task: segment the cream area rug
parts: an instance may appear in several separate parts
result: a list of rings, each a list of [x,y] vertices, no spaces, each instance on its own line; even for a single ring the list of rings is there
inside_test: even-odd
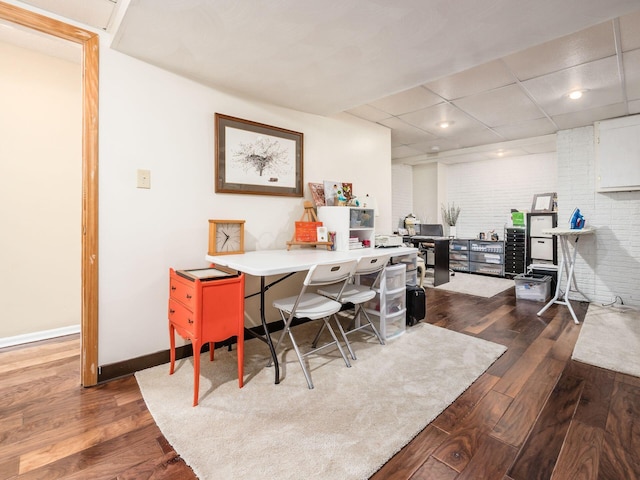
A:
[[[588,308],[580,333],[573,352],[572,359],[595,366],[635,376],[640,377],[640,310],[622,307],[605,307],[591,303]]]
[[[368,478],[461,394],[505,351],[506,347],[423,323],[419,323],[385,345],[352,335],[357,358],[348,369],[339,355],[328,349],[325,355],[308,357],[315,389],[309,390],[293,350],[287,349],[282,367],[283,380],[275,385],[273,368],[265,367],[268,350],[265,344],[255,339],[245,342],[245,386],[238,389],[235,350],[218,349],[214,363],[209,361],[207,352],[201,357],[200,406],[192,407],[193,385],[192,357],[178,361],[175,374],[170,377],[168,364],[135,373],[144,399],[157,424],[170,443],[201,480],[216,479],[258,479],[262,480],[301,479],[343,480]],[[312,339],[317,327],[316,323],[294,327],[294,334],[302,348],[304,338]]]
[[[502,278],[483,275],[455,272],[455,275],[450,276],[450,281],[435,288],[443,290],[489,298],[510,288],[515,287],[515,283],[513,279]]]

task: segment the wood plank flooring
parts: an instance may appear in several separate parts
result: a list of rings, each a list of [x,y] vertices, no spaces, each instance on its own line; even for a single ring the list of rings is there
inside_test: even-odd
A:
[[[371,478],[375,480],[477,479],[498,480],[568,479],[627,480],[640,479],[640,379],[572,361],[570,357],[581,327],[573,323],[566,308],[554,305],[542,318],[535,316],[541,304],[515,300],[513,289],[489,299],[427,289],[427,322],[505,345],[509,348],[473,385]],[[80,347],[77,335],[0,350],[0,479],[163,479],[180,480],[197,478],[159,431],[147,409],[133,375],[85,390],[80,385]],[[586,304],[573,303],[581,320],[586,313]],[[416,360],[416,365],[429,361],[428,356]]]

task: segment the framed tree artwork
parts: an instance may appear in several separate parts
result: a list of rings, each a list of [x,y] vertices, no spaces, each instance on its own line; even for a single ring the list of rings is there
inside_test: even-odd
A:
[[[303,134],[281,128],[216,113],[215,118],[215,193],[229,193],[303,197]]]

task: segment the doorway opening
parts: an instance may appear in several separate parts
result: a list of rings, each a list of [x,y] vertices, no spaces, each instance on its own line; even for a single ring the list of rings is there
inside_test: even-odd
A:
[[[80,44],[82,48],[82,205],[81,232],[82,232],[81,251],[81,385],[86,386],[96,385],[98,377],[98,186],[98,81],[99,59],[99,38],[97,34],[76,27],[11,5],[0,3],[0,19]]]

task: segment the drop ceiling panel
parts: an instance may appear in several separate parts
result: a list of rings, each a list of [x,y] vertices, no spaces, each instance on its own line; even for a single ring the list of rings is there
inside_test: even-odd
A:
[[[606,22],[567,36],[562,37],[508,56],[504,58],[506,64],[519,80],[526,80],[616,54],[612,22]]]
[[[444,78],[426,84],[425,87],[442,97],[448,100],[452,100],[508,85],[514,83],[515,79],[501,60],[496,60]]]
[[[476,129],[486,128],[485,127],[452,105],[447,103],[443,103],[404,115],[399,117],[404,121],[436,136],[445,138],[452,135],[456,135],[461,132]],[[437,124],[442,121],[455,122],[448,128],[444,129],[439,127]]]
[[[476,130],[461,132],[458,142],[462,148],[468,147],[472,147],[480,145],[485,145],[503,141],[504,139],[495,132],[485,128]]]
[[[457,100],[453,102],[457,107],[467,112],[480,121],[489,126],[494,126],[507,125],[511,123],[535,119],[543,117],[543,113],[540,110],[523,91],[519,86],[515,85],[508,86],[474,95]]]
[[[628,115],[626,102],[613,105],[609,105],[592,109],[554,116],[552,118],[561,130],[591,125],[596,121]]]
[[[370,105],[376,108],[396,116],[411,112],[440,103],[442,99],[436,95],[422,87],[417,87],[394,95],[392,95],[371,103]]]
[[[559,115],[585,109],[590,109],[616,103],[623,101],[623,97],[618,70],[618,65],[616,56],[613,56],[581,65],[523,82],[523,85],[549,115]],[[581,89],[587,90],[581,99],[574,101],[566,97],[569,92]]]
[[[435,136],[428,133],[395,117],[387,119],[380,122],[379,123],[392,129],[391,136],[392,142],[394,145],[403,144],[410,144],[435,138]]]
[[[391,115],[387,113],[372,106],[366,104],[361,106],[353,108],[347,111],[349,113],[360,118],[370,121],[374,122],[378,122],[385,119],[390,117]]]
[[[524,122],[514,123],[492,128],[498,133],[508,140],[513,140],[521,138],[526,138],[540,136],[555,133],[557,128],[549,118],[546,117]]]
[[[622,51],[627,51],[640,48],[640,11],[620,17],[620,30]]]

